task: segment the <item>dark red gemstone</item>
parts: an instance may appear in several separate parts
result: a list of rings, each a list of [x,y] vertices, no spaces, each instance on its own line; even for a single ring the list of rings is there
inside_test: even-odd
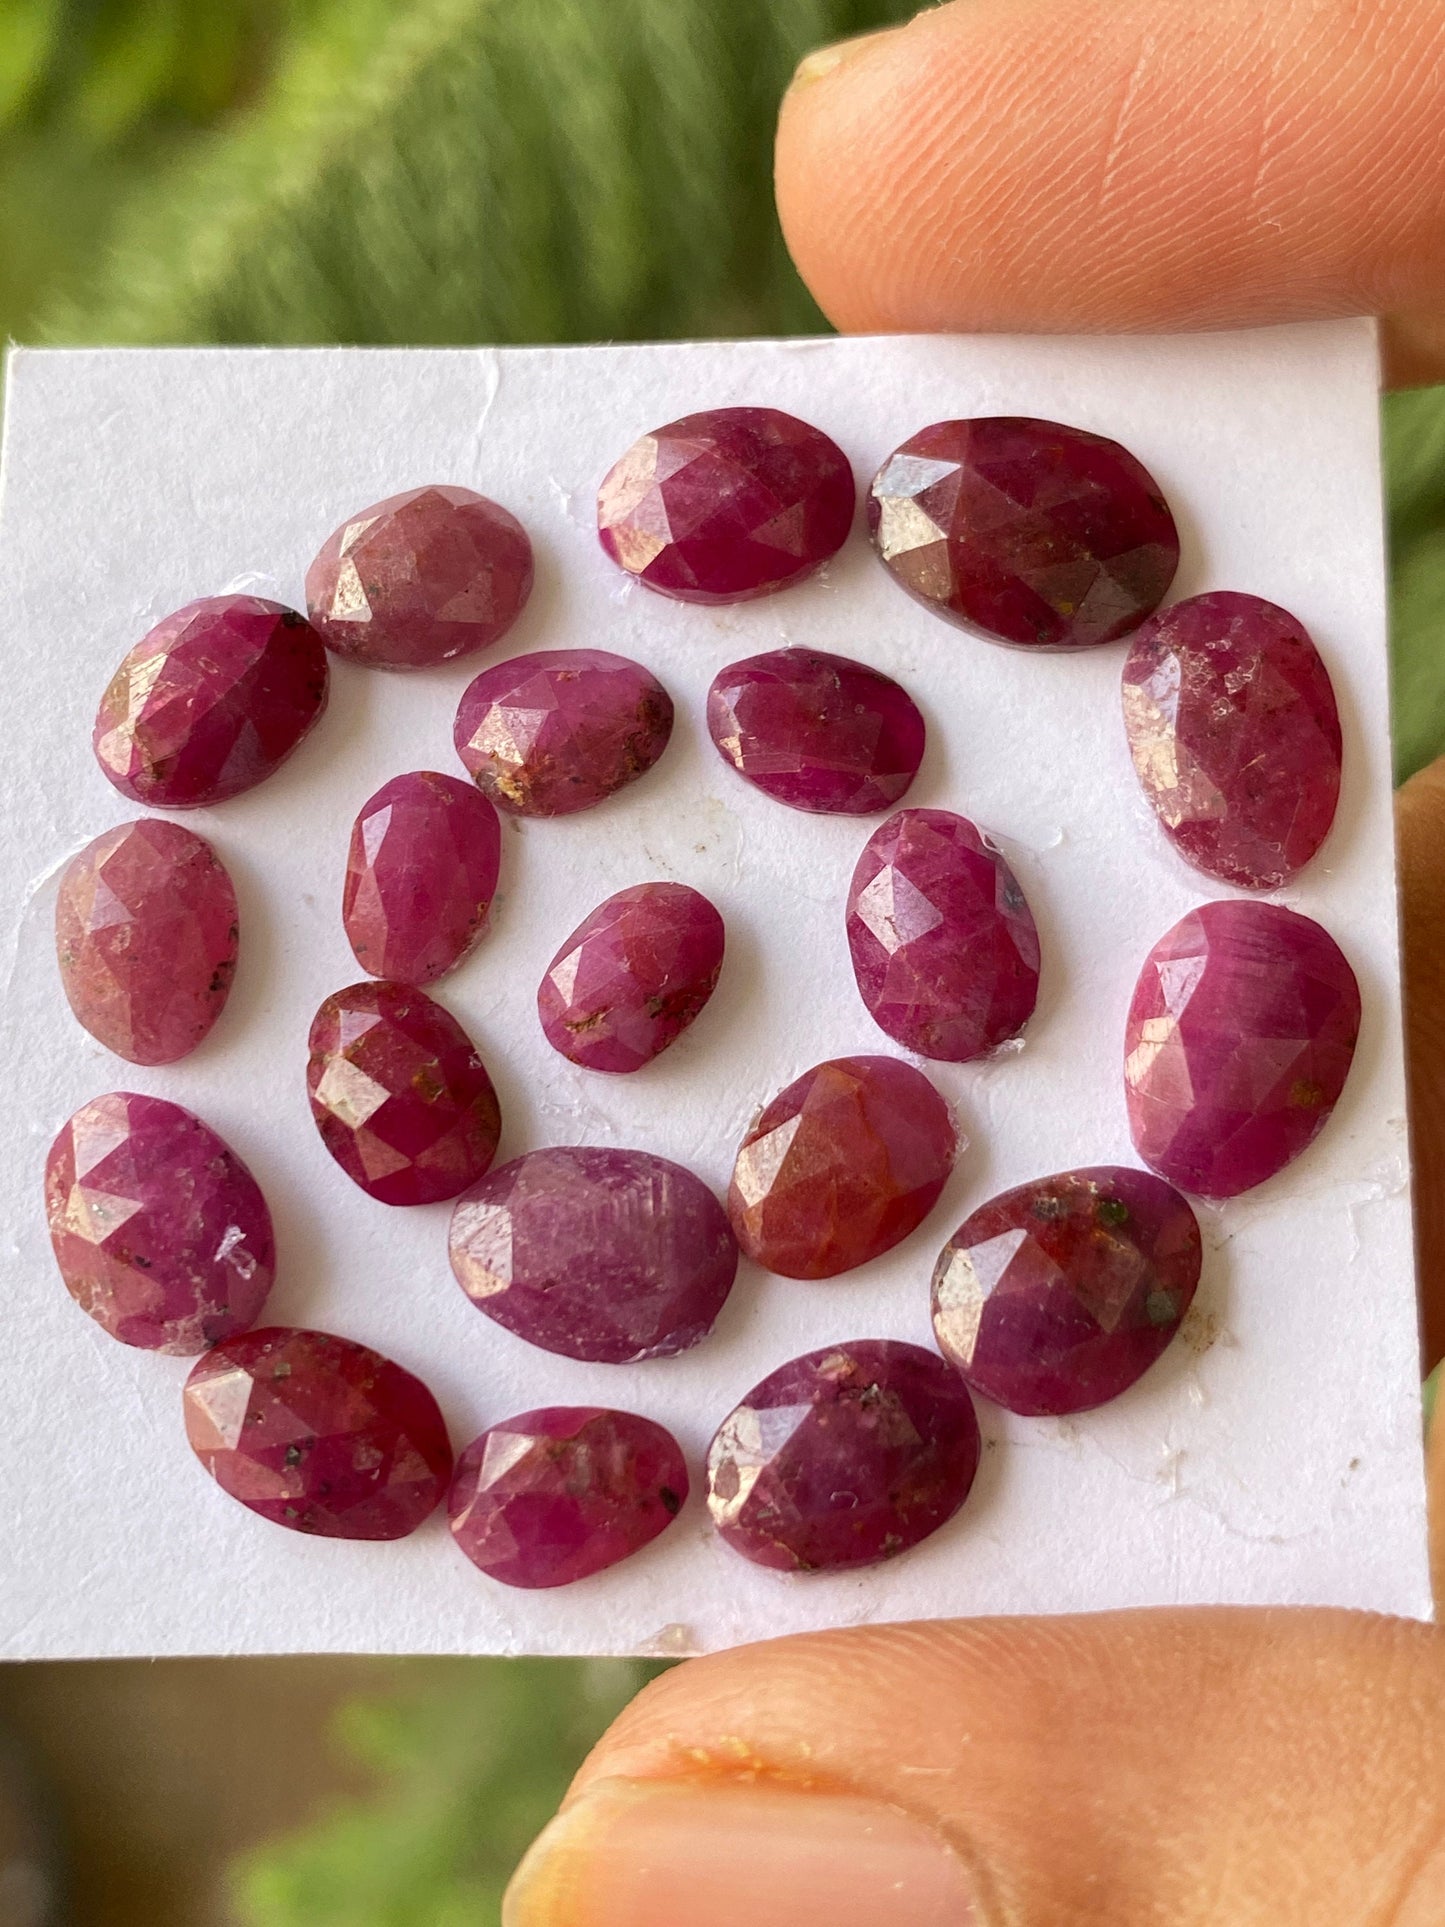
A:
[[[357,962],[374,975],[416,984],[431,982],[456,966],[481,932],[498,883],[501,843],[500,823],[493,805],[475,786],[446,775],[421,770],[393,778],[371,797],[359,813],[352,831],[343,898],[343,922]]]

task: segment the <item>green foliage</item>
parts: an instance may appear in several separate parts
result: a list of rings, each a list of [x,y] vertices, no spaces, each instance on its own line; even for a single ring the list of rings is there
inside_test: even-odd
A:
[[[1397,780],[1401,781],[1445,750],[1445,387],[1401,393],[1387,398],[1384,407],[1384,445],[1392,555],[1391,602],[1394,727]]]

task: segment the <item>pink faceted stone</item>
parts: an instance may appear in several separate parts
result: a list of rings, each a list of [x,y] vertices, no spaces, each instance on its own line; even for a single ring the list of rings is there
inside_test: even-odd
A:
[[[487,1576],[516,1588],[543,1589],[574,1583],[618,1563],[653,1541],[679,1513],[688,1496],[689,1482],[681,1451],[672,1436],[656,1423],[631,1413],[588,1407],[554,1407],[526,1412],[489,1428],[460,1453],[449,1499],[451,1531],[461,1551]]]
[[[1149,620],[1133,639],[1123,674],[1124,717],[1136,772],[1166,834],[1186,861],[1216,879],[1248,888],[1274,888],[1290,880],[1317,852],[1334,820],[1341,782],[1342,731],[1329,674],[1305,628],[1283,608],[1246,593],[1216,592],[1179,602]]]
[[[722,967],[725,938],[723,919],[707,898],[685,884],[655,882],[627,888],[608,898],[582,922],[553,957],[537,993],[539,1018],[548,1041],[561,1054],[586,1069],[627,1074],[649,1063],[693,1022],[712,995]]]
[[[502,1326],[551,1353],[596,1362],[615,1364],[673,1355],[695,1344],[709,1333],[733,1285],[738,1253],[725,1213],[710,1189],[683,1167],[641,1151],[550,1146],[527,1154],[481,1178],[455,1205],[450,1228],[451,1265],[458,1281],[478,1308]]]
[[[134,1064],[161,1065],[182,1059],[204,1039],[225,1006],[236,966],[239,930],[236,899],[231,879],[209,844],[180,825],[152,818],[125,824],[96,838],[70,862],[61,879],[56,904],[56,949],[63,989],[75,1017],[104,1046]]]
[[[477,784],[499,808],[522,816],[551,817],[590,808],[648,771],[665,750],[673,728],[673,703],[659,682],[641,665],[602,650],[574,649],[533,653],[495,665],[477,676],[461,697],[454,732],[456,751]]]
[[[358,512],[332,532],[306,573],[308,614],[329,648],[344,658],[369,666],[396,670],[424,667],[481,651],[498,641],[517,619],[531,594],[534,572],[532,545],[520,521],[498,504],[464,487],[434,484],[395,495]]]
[[[393,778],[371,797],[359,813],[352,831],[343,898],[343,922],[357,962],[372,974],[416,984],[428,983],[455,967],[481,933],[497,885],[500,863],[500,825],[494,806],[474,786],[446,775],[421,770]]]
[[[794,1359],[765,1378],[723,1422],[708,1450],[708,1507],[719,1534],[730,1547],[756,1565],[789,1572],[841,1570],[871,1565],[906,1551],[940,1528],[961,1508],[973,1484],[980,1453],[979,1428],[969,1392],[957,1374],[936,1355],[910,1343],[865,1341],[827,1347]]]
[[[297,1532],[341,1539],[383,1541],[407,1537],[431,1514],[445,1493],[452,1469],[452,1454],[442,1414],[429,1389],[409,1372],[364,1345],[319,1331],[269,1326],[230,1338],[203,1357],[191,1371],[183,1397],[188,1443],[218,1486],[254,1513]]]
[[[982,630],[996,640],[1025,648],[1070,649],[1104,643],[1127,634],[1160,604],[1178,567],[1179,542],[1174,520],[1153,477],[1129,452],[1111,440],[1051,421],[1005,417],[938,422],[913,436],[890,455],[872,484],[868,508],[872,537],[884,563],[908,592],[947,619]]]
[[[792,585],[815,572],[841,548],[852,526],[857,488],[847,457],[825,434],[794,417],[770,408],[730,407],[692,414],[643,436],[609,471],[598,493],[598,525],[602,547],[624,569],[655,591],[684,602],[719,604],[752,599]]]
[[[453,1199],[489,1169],[500,1137],[500,1113],[495,1091],[476,1049],[454,1017],[422,992],[399,982],[382,981],[356,984],[325,999],[310,1028],[307,1080],[312,1112],[326,1148],[359,1187],[383,1203],[402,1207]]]
[[[1126,1024],[1125,1071],[1129,1119],[1135,1145],[1146,1163],[1176,1186],[1207,1198],[1228,1198],[1250,1189],[1284,1168],[1316,1138],[1333,1111],[1349,1072],[1360,1025],[1361,1003],[1355,974],[1333,939],[1314,921],[1273,903],[1237,901],[1206,903],[1184,917],[1151,949],[1135,988]]]
[[[991,1052],[1020,1032],[1034,1010],[1039,985],[1040,946],[1033,918],[1012,870],[992,842],[965,818],[940,810],[913,809],[896,812],[869,839],[854,871],[848,898],[846,928],[858,988],[870,1015],[889,1036],[920,1055],[947,1061],[967,1061]]]
[[[318,634],[302,616],[278,603],[249,595],[225,595],[195,600],[161,622],[129,651],[104,693],[93,732],[94,751],[103,773],[120,792],[143,805],[177,809],[218,803],[257,785],[289,757],[325,711],[328,689],[327,653]]]
[[[274,1275],[274,1241],[268,1208],[252,1174],[216,1133],[188,1111],[163,1099],[114,1092],[90,1101],[70,1118],[51,1145],[45,1172],[46,1213],[53,1247],[65,1284],[75,1301],[113,1337],[139,1348],[177,1355],[192,1355],[246,1328],[259,1316]]]

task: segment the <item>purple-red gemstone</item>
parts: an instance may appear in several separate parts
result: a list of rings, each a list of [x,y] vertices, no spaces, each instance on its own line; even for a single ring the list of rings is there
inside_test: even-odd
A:
[[[1016,1187],[986,1202],[967,1218],[940,1253],[932,1279],[933,1324],[940,1348],[974,1392],[1022,1415],[1062,1415],[1096,1407],[1130,1388],[1167,1347],[1194,1297],[1202,1262],[1200,1228],[1185,1198],[1158,1177],[1130,1168],[1100,1167],[1065,1172]]]
[[[771,408],[733,407],[699,412],[666,425],[639,439],[606,475],[598,494],[598,525],[602,547],[620,566],[648,587],[679,601],[707,604],[731,603],[766,595],[805,579],[835,555],[850,533],[856,504],[856,483],[847,457],[827,435],[794,417]]]
[[[250,595],[221,595],[192,602],[157,624],[125,657],[102,697],[93,732],[94,752],[105,776],[124,795],[146,806],[185,808],[216,804],[260,784],[292,753],[323,714],[328,694],[328,663],[323,641],[303,616],[278,603]]]
[[[1291,879],[1316,853],[1334,821],[1341,781],[1342,738],[1330,676],[1308,632],[1288,611],[1252,595],[1217,591],[1174,604],[1148,621],[1133,639],[1123,674],[1123,708],[1130,750],[1141,783],[1167,836],[1187,862],[1216,879],[1248,888],[1275,888]]]
[[[961,1508],[973,1484],[980,1453],[979,1428],[969,1392],[957,1374],[936,1355],[910,1343],[864,1341],[824,1348],[792,1360],[760,1382],[725,1420],[710,1445],[707,1462],[708,1506],[719,1535],[740,1555],[761,1566],[797,1573],[868,1566],[908,1550],[944,1525]]]
[[[493,805],[475,786],[448,775],[419,770],[393,778],[371,797],[357,816],[351,836],[343,898],[343,922],[357,962],[373,975],[418,984],[430,982],[454,968],[481,933],[497,886],[501,848],[500,823]]]
[[[658,1424],[630,1413],[591,1407],[554,1407],[527,1412],[491,1427],[460,1453],[449,1500],[451,1530],[462,1553],[487,1576],[516,1588],[543,1589],[573,1583],[619,1563],[653,1541],[681,1511],[689,1492],[686,1468],[678,1443]]]
[[[1135,988],[1126,1025],[1125,1070],[1129,1119],[1135,1145],[1145,1162],[1180,1189],[1218,1200],[1249,1190],[1284,1168],[1312,1142],[1328,1120],[1346,1082],[1359,1032],[1361,1004],[1355,973],[1331,936],[1314,921],[1273,903],[1237,900],[1204,904],[1188,914],[1151,949]]]
[[[890,455],[872,484],[868,506],[870,531],[881,558],[902,586],[937,613],[1015,646],[1067,650],[1107,642],[1130,632],[1161,603],[1178,566],[1179,540],[1173,517],[1153,477],[1129,452],[1111,440],[1060,423],[1006,417],[938,422],[913,436]]]

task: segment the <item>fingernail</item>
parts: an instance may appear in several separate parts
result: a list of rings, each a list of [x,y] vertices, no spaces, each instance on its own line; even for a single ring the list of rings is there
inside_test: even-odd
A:
[[[793,75],[790,90],[795,92],[828,78],[869,49],[874,43],[889,37],[895,28],[860,35],[819,48],[805,56]]]
[[[933,1828],[896,1808],[864,1799],[800,1791],[619,1780],[604,1781],[562,1813],[540,1836],[516,1873],[503,1905],[503,1927],[812,1927],[982,1927],[972,1879],[958,1854]]]

